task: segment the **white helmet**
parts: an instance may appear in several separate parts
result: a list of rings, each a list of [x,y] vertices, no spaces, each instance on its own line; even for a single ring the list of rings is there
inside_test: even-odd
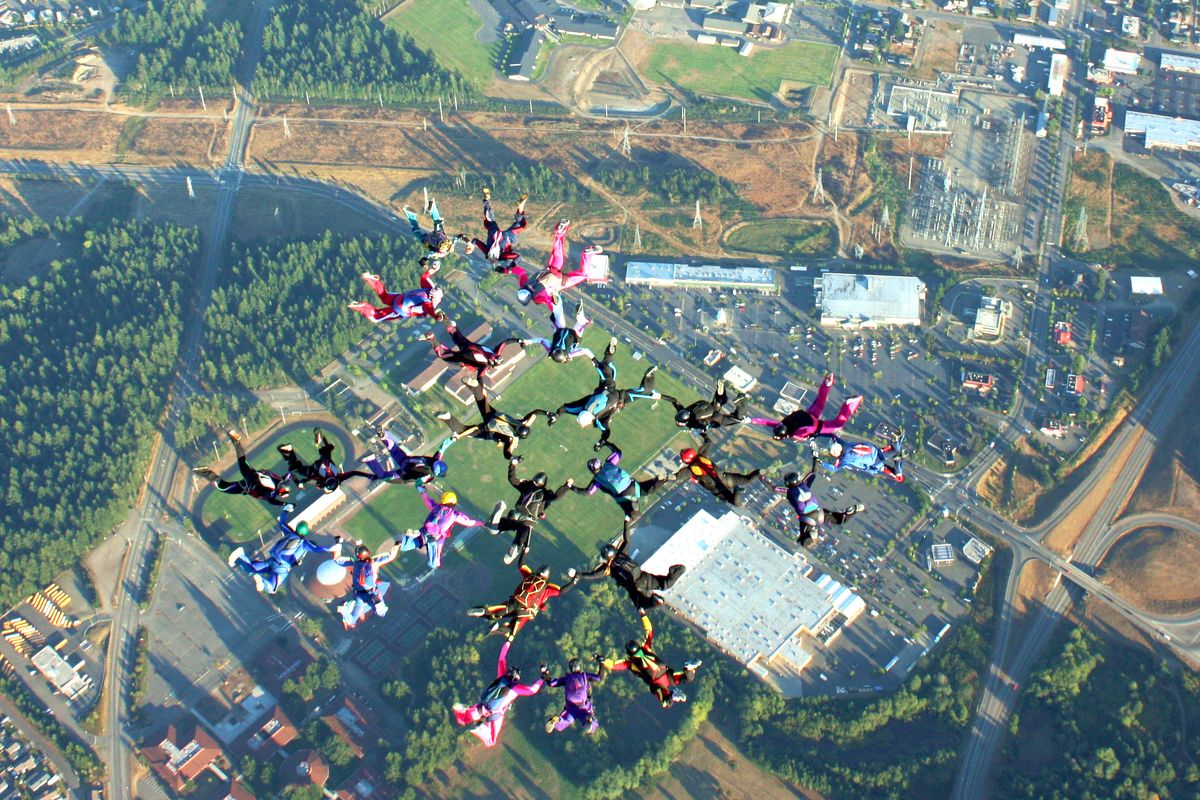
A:
[[[843,447],[841,443],[837,442],[833,442],[829,447],[829,454],[833,457],[839,457],[843,451]]]
[[[595,418],[594,414],[587,410],[578,413],[577,420],[580,427],[588,427],[594,422]]]

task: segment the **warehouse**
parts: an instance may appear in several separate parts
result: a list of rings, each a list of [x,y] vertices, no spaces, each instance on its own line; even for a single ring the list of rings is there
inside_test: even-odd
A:
[[[871,328],[889,326],[916,326],[921,324],[921,307],[926,295],[926,286],[919,278],[908,276],[836,273],[830,272],[814,280],[817,309],[822,326],[849,328]]]

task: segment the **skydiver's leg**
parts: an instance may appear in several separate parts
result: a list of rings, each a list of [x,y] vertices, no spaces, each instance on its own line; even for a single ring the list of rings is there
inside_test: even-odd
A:
[[[816,397],[811,405],[807,409],[808,413],[812,415],[814,419],[818,419],[823,411],[833,384],[834,380],[833,374],[827,374],[822,381],[818,389]]]
[[[418,218],[415,212],[407,206],[404,206],[403,210],[410,225],[411,232],[418,235],[421,234],[421,230]]]
[[[498,441],[502,443],[504,456],[510,459],[514,456],[515,449],[518,443],[518,438],[501,434],[496,434]]]
[[[555,229],[551,253],[547,262],[547,267],[560,272],[565,262],[566,247],[565,238],[570,226],[559,223]]]
[[[375,292],[381,303],[387,310],[391,309],[395,301],[399,295],[395,293],[391,293],[387,291],[384,283],[378,275],[364,273],[362,277],[369,287]]]
[[[442,412],[436,416],[446,423],[456,438],[473,434],[479,427],[478,425],[468,426],[462,423],[449,412]]]
[[[314,428],[314,441],[315,445],[318,449],[319,456],[321,460],[332,461],[333,453],[335,449],[335,445],[328,440],[323,431],[319,428]]]
[[[390,319],[396,318],[393,308],[390,306],[379,308],[375,307],[368,303],[362,302],[350,304],[349,307],[373,322],[381,322]]]
[[[646,594],[671,588],[684,573],[686,569],[685,565],[677,564],[670,567],[667,575],[663,576],[644,572],[640,574],[636,582],[638,589]]]
[[[616,349],[610,346],[602,360],[594,362],[599,378],[599,387],[606,390],[615,392],[617,389],[616,381],[617,375],[617,368],[612,362],[612,357]]]
[[[723,472],[721,475],[722,480],[729,486],[734,487],[739,487],[747,484],[759,478],[764,470],[756,469],[749,473]]]
[[[638,514],[638,510],[635,504],[635,498],[631,496],[619,496],[614,498],[623,512],[625,516],[631,519],[635,518]]]
[[[464,352],[469,349],[473,342],[463,334],[457,325],[448,325],[446,329],[456,346]]]
[[[245,572],[252,575],[265,575],[271,572],[271,563],[269,560],[257,559],[249,559],[243,556],[234,563]]]
[[[529,276],[527,270],[515,259],[510,261],[508,265],[504,267],[497,267],[497,270],[506,274],[510,274],[517,278],[519,288],[525,288],[529,280]]]
[[[293,447],[289,444],[282,444],[276,448],[285,461],[288,471],[294,475],[298,475],[302,477],[306,476],[307,468],[296,454]]]
[[[565,314],[562,301],[561,296],[555,296],[550,310],[550,315],[552,324],[556,330],[566,327]]]
[[[234,446],[237,459],[238,468],[243,480],[250,486],[257,486],[260,482],[257,472],[249,465],[243,448],[240,441],[235,441]]]
[[[234,482],[218,479],[214,481],[217,490],[223,493],[237,495],[246,494],[248,490],[247,484],[242,481]]]
[[[849,507],[842,511],[834,511],[827,509],[823,509],[824,516],[831,524],[842,525],[860,511],[865,510],[865,506],[859,504]]]
[[[576,303],[575,313],[576,318],[572,328],[577,336],[581,337],[592,321],[585,316],[582,299]]]
[[[426,210],[432,219],[434,230],[444,230],[444,221],[440,214],[435,198],[430,198]]]
[[[851,398],[844,402],[839,411],[837,417],[832,420],[821,420],[818,424],[820,433],[833,433],[842,429],[863,401],[863,397],[860,395]]]

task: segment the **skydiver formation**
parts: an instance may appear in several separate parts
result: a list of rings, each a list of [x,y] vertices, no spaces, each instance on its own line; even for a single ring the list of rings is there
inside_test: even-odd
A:
[[[434,227],[423,231],[417,214],[406,205],[403,209],[412,231],[425,246],[419,288],[391,294],[378,274],[361,275],[382,305],[354,302],[348,307],[375,322],[425,317],[442,322],[454,347],[441,344],[432,332],[423,337],[438,358],[462,367],[481,419],[468,425],[447,412],[436,414],[451,431],[432,454],[407,453],[393,432],[377,427],[373,441],[378,451],[362,458],[363,470],[345,470],[334,459],[335,448],[319,427],[313,430],[318,459],[307,465],[288,443],[277,447],[289,471],[281,475],[249,466],[239,433],[228,431],[237,459],[239,480],[225,480],[207,466],[193,470],[222,493],[246,495],[283,508],[277,523],[283,537],[260,558],[250,558],[240,546],[229,555],[228,565],[251,576],[259,592],[275,594],[308,553],[329,553],[334,571],[350,577],[349,593],[335,611],[349,630],[373,615],[384,617],[389,582],[382,579],[382,569],[406,551],[422,550],[430,571],[441,567],[444,550],[456,526],[513,535],[503,563],[518,563],[519,582],[505,601],[472,607],[466,613],[492,622],[487,632],[504,635],[495,677],[474,705],[454,705],[453,717],[488,747],[497,744],[505,716],[518,697],[535,695],[545,686],[564,689],[564,706],[546,721],[545,733],[563,732],[578,722],[585,735],[595,733],[600,725],[592,700],[592,687],[612,672],[628,671],[644,682],[664,709],[687,699],[680,686],[694,680],[702,662],[690,659],[674,669],[654,651],[651,614],[686,571],[685,564],[672,565],[665,575],[648,573],[630,553],[640,501],[679,482],[692,481],[723,502],[738,507],[743,488],[757,480],[783,495],[799,521],[796,542],[808,549],[823,540],[825,524],[841,525],[866,508],[859,503],[839,511],[824,508],[812,489],[819,472],[856,471],[903,481],[902,431],[883,446],[839,437],[863,401],[861,394],[847,399],[833,419],[821,419],[836,378],[826,374],[811,404],[777,419],[748,416],[750,397],[718,380],[712,398],[687,404],[655,390],[656,366],[647,369],[637,387],[619,388],[615,336],[599,358],[579,343],[589,323],[582,298],[573,303],[573,322],[568,323],[562,293],[577,285],[607,281],[607,273],[594,262],[600,247],[583,248],[578,268],[566,274],[570,220],[562,219],[554,226],[552,251],[545,267],[533,273],[524,266],[516,244],[528,226],[525,193],[518,198],[512,223],[503,230],[495,220],[488,188],[483,190],[484,239],[448,234],[434,198],[423,207]],[[539,680],[526,685],[508,659],[513,640],[555,599],[584,582],[610,578],[627,594],[643,628],[642,637],[628,640],[618,660],[595,654],[596,671],[587,671],[579,658],[569,658],[567,671],[556,679],[542,662]],[[331,493],[352,476],[376,482],[413,484],[429,512],[421,528],[405,531],[378,555],[358,541],[351,556],[343,556],[341,536],[324,546],[313,543],[308,521],[287,518],[294,510],[289,482],[298,488],[310,482]],[[445,292],[432,280],[460,240],[468,256],[476,251],[498,272],[518,279],[517,302],[544,306],[552,329],[547,338],[506,338],[494,347],[470,340],[440,308]],[[551,566],[528,567],[534,531],[556,502],[570,492],[609,495],[624,513],[621,534],[600,546],[600,561],[582,571],[569,568],[564,583],[553,583]],[[556,365],[587,357],[598,375],[596,389],[553,410],[536,408],[518,415],[495,408],[485,381],[488,371],[502,362],[504,348],[537,346]],[[675,424],[701,438],[697,446],[682,449],[675,473],[637,478],[622,463],[622,449],[611,440],[613,418],[635,400],[665,401],[673,407]],[[463,436],[494,442],[508,461],[507,480],[518,496],[511,505],[501,499],[488,520],[478,520],[461,509],[455,491],[438,491],[430,485],[448,474],[447,451]],[[553,490],[544,471],[520,476],[523,457],[514,452],[539,415],[553,427],[563,414],[574,416],[579,427],[599,431],[593,450],[610,452],[585,463],[592,479],[584,486],[569,479]],[[766,427],[775,440],[809,443],[812,463],[806,474],[787,472],[778,486],[759,469],[741,473],[723,468],[712,454],[715,431],[736,426]]]

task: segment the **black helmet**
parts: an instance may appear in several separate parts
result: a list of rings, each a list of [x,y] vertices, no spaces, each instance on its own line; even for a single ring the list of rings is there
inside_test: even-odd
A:
[[[330,477],[323,480],[321,487],[324,493],[331,493],[338,489],[340,485],[340,480],[336,477]]]
[[[786,425],[781,422],[774,427],[773,432],[773,437],[777,439],[783,439],[788,437],[788,430]]]
[[[520,424],[515,429],[515,435],[521,439],[527,438],[531,432],[531,427],[525,424]]]
[[[535,486],[542,488],[546,486],[548,479],[547,474],[543,471],[539,471],[533,476],[532,481]]]
[[[540,565],[536,571],[539,576],[543,578],[550,578],[550,569],[548,565]]]
[[[583,671],[583,666],[581,661],[577,658],[571,658],[568,663],[568,667],[569,671],[574,673]]]
[[[598,473],[602,466],[603,462],[597,458],[592,458],[587,463],[587,467],[591,473]]]
[[[784,479],[785,485],[790,488],[801,485],[801,476],[796,472],[790,472],[785,474]]]
[[[641,645],[635,640],[628,640],[625,645],[625,649],[627,654],[631,655],[638,651]]]
[[[570,355],[567,350],[559,348],[554,348],[549,355],[552,360],[558,363],[565,363],[570,360]]]
[[[370,551],[368,547],[360,544],[356,548],[355,553],[357,558],[361,560],[370,557]]]
[[[675,417],[676,424],[680,426],[686,426],[691,418],[691,412],[686,408],[678,411]]]
[[[509,668],[507,674],[506,672],[506,677],[513,682],[519,682],[521,677],[520,670],[515,666]]]
[[[610,560],[616,557],[618,553],[617,548],[610,543],[606,543],[601,550],[601,556],[606,560]]]

